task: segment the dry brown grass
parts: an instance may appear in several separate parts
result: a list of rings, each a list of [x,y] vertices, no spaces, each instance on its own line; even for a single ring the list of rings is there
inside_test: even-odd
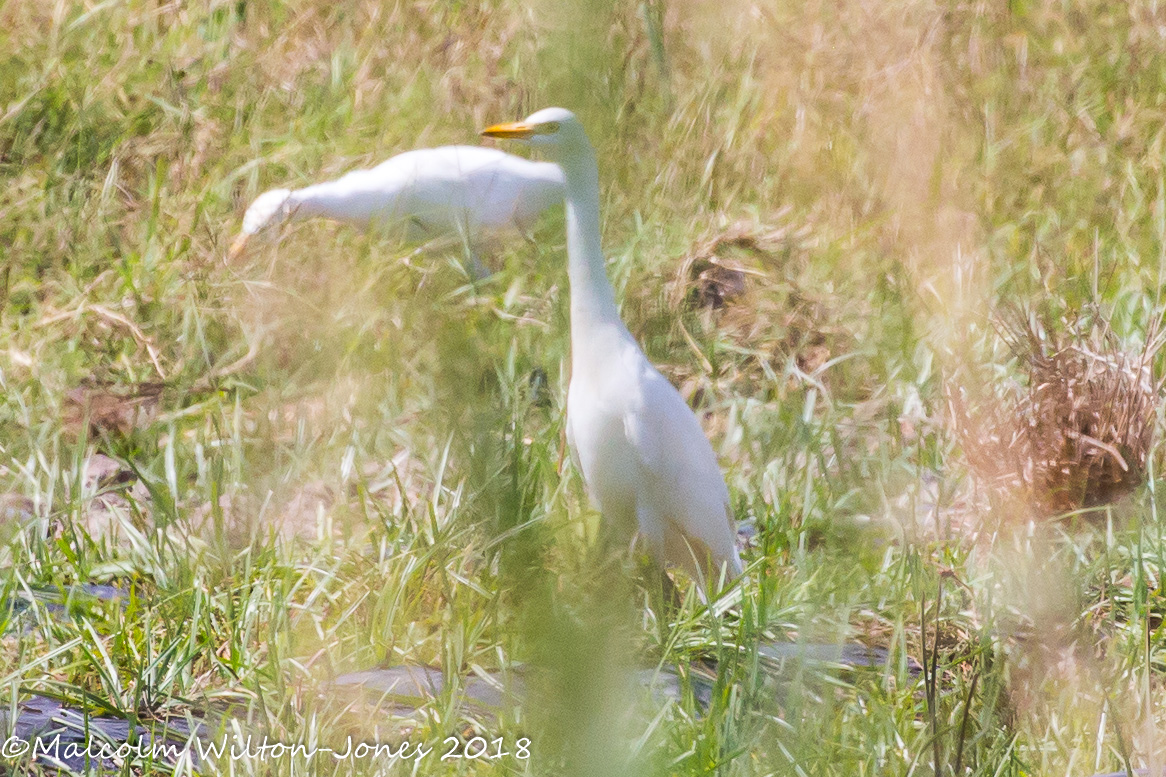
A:
[[[1125,350],[1100,313],[1055,325],[1050,321],[1013,313],[1001,319],[1001,331],[1023,372],[1023,385],[995,387],[978,399],[970,399],[971,391],[948,388],[948,403],[952,424],[974,476],[1010,504],[1022,506],[1022,517],[1049,517],[1114,503],[1145,482],[1163,377],[1154,374],[1153,359],[1163,340],[1152,331],[1139,353]]]
[[[674,311],[687,307],[700,313],[704,331],[725,339],[741,352],[752,354],[744,369],[753,372],[748,365],[781,374],[789,361],[805,375],[814,375],[832,358],[855,344],[836,316],[838,299],[826,289],[809,288],[802,282],[800,267],[805,252],[812,244],[812,228],[806,225],[761,226],[741,221],[697,243],[679,262],[670,285],[669,302]],[[781,212],[773,219],[780,222],[789,212]]]

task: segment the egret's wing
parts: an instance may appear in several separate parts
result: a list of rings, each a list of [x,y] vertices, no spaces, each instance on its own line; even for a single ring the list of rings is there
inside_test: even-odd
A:
[[[406,192],[413,211],[442,230],[453,233],[464,231],[474,235],[479,229],[511,228],[532,221],[545,210],[563,199],[562,173],[556,165],[538,163],[493,149],[475,147],[451,146],[428,150],[424,157],[415,152],[410,159],[419,172],[424,165],[424,175],[416,174]]]
[[[384,199],[381,209],[374,215],[378,220],[388,223],[405,220],[411,222],[425,234],[463,235],[477,228],[471,203],[474,184],[472,176],[476,170],[493,160],[496,150],[456,146],[446,146],[432,149],[419,149],[399,154],[367,172],[367,180],[359,181],[362,187],[376,189]],[[493,151],[493,154],[481,155],[478,151]]]
[[[733,573],[741,570],[729,513],[729,495],[715,454],[694,414],[673,386],[653,368],[645,363],[627,407],[624,419],[625,433],[639,463],[646,487],[643,494],[637,496],[637,509],[642,509],[641,498],[650,500],[659,520],[665,521],[695,546],[707,548],[716,563],[727,563]]]
[[[646,364],[640,370],[634,389],[628,389],[629,401],[624,416],[625,431],[640,463],[649,474],[660,481],[681,484],[684,476],[696,476],[719,496],[723,492],[727,495],[721,474],[710,445],[694,414],[674,387],[655,369]]]

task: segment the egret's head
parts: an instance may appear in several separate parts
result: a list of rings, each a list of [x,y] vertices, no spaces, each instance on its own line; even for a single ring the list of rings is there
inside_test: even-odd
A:
[[[482,136],[520,140],[531,145],[544,148],[549,155],[558,158],[575,150],[590,149],[590,144],[581,123],[571,111],[561,108],[554,107],[539,110],[522,121],[492,125],[481,132]]]

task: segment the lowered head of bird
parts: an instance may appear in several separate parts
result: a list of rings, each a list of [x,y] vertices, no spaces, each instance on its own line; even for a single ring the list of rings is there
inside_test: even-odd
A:
[[[292,202],[292,191],[288,189],[278,189],[265,192],[256,198],[248,208],[244,215],[241,233],[233,241],[228,254],[230,260],[236,259],[243,251],[251,236],[270,226],[276,225],[289,217],[294,209]]]
[[[543,148],[550,157],[559,162],[583,151],[591,152],[591,145],[582,124],[572,112],[562,108],[552,107],[537,111],[521,121],[498,124],[488,127],[481,132],[482,136],[518,140],[533,146]]]

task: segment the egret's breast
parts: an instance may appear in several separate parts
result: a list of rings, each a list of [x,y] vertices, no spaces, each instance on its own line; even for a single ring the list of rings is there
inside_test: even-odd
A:
[[[568,398],[568,422],[579,466],[590,496],[600,511],[610,520],[622,523],[630,521],[634,527],[635,502],[639,464],[628,442],[621,413],[598,397],[585,391],[572,380]]]

